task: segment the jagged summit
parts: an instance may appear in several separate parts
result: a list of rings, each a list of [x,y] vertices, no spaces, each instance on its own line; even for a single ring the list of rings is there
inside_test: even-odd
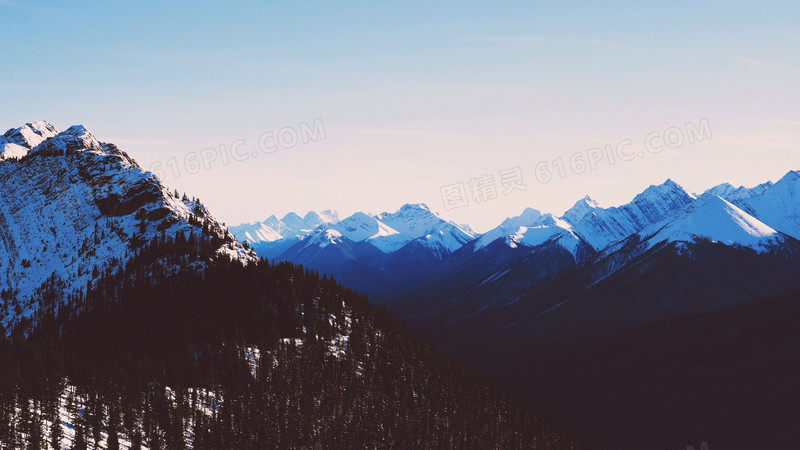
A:
[[[508,247],[515,248],[522,246],[533,248],[550,241],[554,242],[566,250],[577,259],[581,245],[586,245],[572,230],[571,226],[568,222],[549,213],[543,214],[538,210],[528,207],[518,216],[506,219],[497,227],[488,231],[476,239],[473,249],[476,252],[499,240],[503,240]],[[587,198],[587,202],[592,200]]]
[[[400,208],[401,212],[403,210],[416,210],[431,211],[427,204],[423,203],[407,203],[409,204],[405,204]]]
[[[608,246],[642,230],[648,226],[662,221],[671,217],[684,206],[694,201],[695,197],[678,184],[670,179],[659,185],[651,185],[641,193],[635,196],[631,202],[618,207],[602,208],[588,196],[578,202],[561,217],[572,226],[572,230],[583,238],[596,250],[600,251]]]
[[[542,213],[538,210],[527,206],[519,216],[508,218],[503,221],[500,226],[506,228],[514,228],[522,226],[532,226],[541,219]]]
[[[779,237],[779,233],[769,226],[718,195],[705,194],[695,202],[687,206],[681,215],[665,225],[654,225],[640,233],[648,242],[649,247],[664,241],[673,242],[691,242],[698,238],[729,245],[746,246],[762,252]]]
[[[45,140],[30,151],[31,155],[42,153],[47,153],[73,151],[85,151],[89,150],[96,151],[102,151],[103,147],[91,132],[82,125],[74,125],[66,130],[55,135]]]
[[[339,221],[339,217],[338,212],[328,209],[320,212],[312,211],[307,212],[303,219],[303,223],[306,229],[312,229],[322,224],[329,223],[333,223]]]
[[[8,331],[11,318],[15,320],[30,316],[37,308],[33,294],[46,283],[58,286],[65,296],[77,289],[81,289],[106,270],[117,270],[143,245],[155,239],[193,236],[212,241],[217,252],[245,262],[256,257],[241,247],[225,228],[198,201],[175,197],[154,174],[144,171],[126,154],[112,144],[101,144],[85,127],[78,125],[59,132],[46,122],[36,122],[7,132],[3,138],[7,144],[33,146],[20,157],[0,160],[0,288],[11,301],[5,303],[6,309],[0,308],[0,321]]]
[[[32,149],[47,139],[56,135],[58,132],[52,125],[45,121],[38,121],[24,124],[22,127],[10,129],[0,136],[0,160],[11,158],[19,158],[24,156]]]
[[[779,180],[776,184],[783,182],[797,182],[800,178],[800,171],[796,170],[791,170],[783,177]]]
[[[588,214],[601,206],[587,194],[585,197],[579,200],[569,209],[564,213],[562,217],[569,222],[574,224],[579,222]]]
[[[677,200],[681,202],[688,199],[692,199],[695,197],[680,185],[675,182],[671,179],[667,179],[665,182],[659,185],[651,185],[641,193],[634,197],[632,203],[663,201],[672,201]]]

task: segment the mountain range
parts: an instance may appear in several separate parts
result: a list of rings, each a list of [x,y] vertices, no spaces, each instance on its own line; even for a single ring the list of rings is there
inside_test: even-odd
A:
[[[374,226],[354,239],[342,235],[336,222],[316,228],[276,258],[297,262],[334,276],[345,285],[367,293],[373,302],[386,306],[412,329],[475,369],[485,371],[532,402],[540,402],[560,421],[607,448],[680,448],[688,442],[714,441],[723,448],[755,448],[774,441],[778,447],[792,440],[780,423],[793,415],[790,404],[800,397],[790,380],[800,374],[800,333],[785,325],[800,317],[800,216],[800,171],[790,171],[780,179],[750,188],[723,184],[692,194],[671,179],[649,187],[622,206],[602,207],[587,195],[559,217],[529,208],[485,233],[456,240],[445,250],[435,253],[420,245],[362,245],[387,236],[405,236],[391,227],[379,227],[381,216],[353,215]],[[434,224],[427,212],[418,216]]]
[[[225,228],[198,199],[171,190],[114,144],[101,142],[82,125],[60,131],[46,122],[32,122],[0,136],[0,327],[0,390],[0,444],[13,448],[28,445],[46,422],[62,447],[89,442],[102,447],[117,437],[129,446],[144,442],[153,447],[205,442],[212,446],[297,446],[310,444],[322,433],[337,445],[438,446],[522,447],[529,438],[547,447],[576,448],[577,443],[502,392],[510,390],[602,448],[681,448],[690,442],[710,441],[721,448],[781,447],[800,438],[794,431],[800,364],[800,171],[751,188],[723,184],[693,194],[671,180],[649,187],[622,206],[603,207],[587,196],[559,216],[529,208],[482,234],[443,218],[424,204],[406,204],[394,212],[340,216],[334,210],[287,216]],[[499,381],[499,388],[463,370],[405,333],[405,326],[470,367]],[[404,321],[400,324],[347,287],[363,293]],[[159,403],[165,391],[173,406]],[[264,427],[263,416],[278,428]]]
[[[102,142],[80,124],[61,131],[41,120],[8,131],[0,137],[0,448],[320,448],[446,448],[450,447],[521,448],[531,445],[567,450],[580,447],[573,438],[485,377],[479,376],[410,335],[399,321],[333,279],[289,262],[276,263],[259,257],[213,217],[199,199],[171,190],[114,144]],[[414,245],[438,255],[453,245],[443,234],[459,228],[428,219],[423,206],[376,218],[356,216],[342,221],[332,212],[275,218],[245,227],[246,239],[293,242],[289,250],[340,248],[345,244],[383,254],[395,254]]]
[[[525,258],[533,263],[534,276],[526,276],[528,282],[583,264],[594,258],[607,258],[634,236],[647,243],[646,249],[665,241],[692,243],[699,239],[760,251],[789,237],[800,238],[799,174],[793,170],[775,184],[768,182],[753,188],[735,188],[728,184],[713,187],[698,195],[689,192],[671,180],[649,187],[626,204],[616,207],[603,208],[588,196],[578,201],[560,217],[528,207],[518,216],[508,218],[496,227],[481,235],[444,219],[423,204],[406,204],[396,212],[373,215],[359,212],[341,220],[334,211],[310,212],[302,219],[292,212],[281,221],[273,216],[264,221],[230,227],[234,235],[264,257],[295,262],[334,276],[348,286],[375,295],[376,301],[383,302],[397,296],[394,291],[407,292],[409,279],[413,279],[415,288],[428,283],[440,283],[451,275],[462,279],[460,283],[446,282],[451,286],[464,286],[465,276],[468,284],[507,284],[507,276],[502,276],[507,264]]]

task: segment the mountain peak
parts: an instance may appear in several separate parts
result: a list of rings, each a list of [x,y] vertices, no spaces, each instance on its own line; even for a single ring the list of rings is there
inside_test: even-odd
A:
[[[588,214],[595,209],[600,208],[599,204],[588,195],[585,196],[585,197],[579,200],[569,209],[564,213],[563,218],[572,225],[576,225]]]
[[[675,182],[669,177],[665,182],[659,185],[651,185],[641,193],[634,198],[633,203],[646,199],[658,201],[663,198],[676,197],[680,197],[686,199],[694,199],[695,197],[680,185]]]
[[[388,212],[383,212],[373,216],[380,221],[387,221],[391,222],[400,220],[402,221],[422,218],[435,217],[439,218],[437,214],[432,212],[428,206],[424,203],[409,203],[401,206],[397,211],[392,213]]]
[[[713,194],[705,194],[695,202],[690,204],[685,210],[684,214],[657,230],[652,229],[663,225],[657,224],[640,233],[648,237],[651,246],[659,242],[666,241],[673,242],[677,241],[690,242],[698,237],[730,245],[740,245],[762,250],[766,242],[777,237],[779,233],[772,228],[721,197]]]
[[[303,221],[307,221],[311,220],[320,219],[320,214],[314,211],[308,211],[303,217]]]
[[[71,126],[66,130],[61,133],[61,134],[74,136],[78,136],[91,135],[90,131],[84,126],[79,124]]]
[[[178,199],[171,194],[152,173],[144,171],[131,159],[111,144],[100,144],[84,126],[74,126],[58,134],[47,122],[38,122],[21,127],[3,136],[5,146],[10,139],[29,145],[42,141],[26,154],[33,156],[0,163],[0,220],[5,224],[0,231],[0,288],[7,290],[12,287],[19,290],[19,300],[31,299],[50,276],[59,280],[58,285],[64,295],[81,288],[105,271],[120,267],[143,244],[157,239],[196,236],[209,238],[208,242],[215,252],[247,262],[253,258],[198,202]],[[11,318],[0,315],[0,321],[5,328]],[[31,314],[34,308],[24,310],[23,316]],[[19,266],[19,272],[5,270]]]
[[[600,207],[598,202],[588,195],[586,195],[581,199],[576,202],[573,206],[573,208],[579,207],[598,208]]]
[[[538,217],[542,215],[540,211],[531,207],[526,207],[523,211],[520,217],[526,216]]]
[[[69,152],[73,151],[94,150],[98,151],[102,149],[101,143],[82,125],[73,125],[66,130],[44,140],[31,150],[31,154],[36,153]]]
[[[43,120],[27,123],[21,127],[9,130],[2,136],[9,141],[25,147],[31,149],[45,140],[50,137],[54,136],[59,132],[49,123]]]
[[[530,207],[526,207],[520,215],[506,219],[499,225],[504,228],[516,228],[524,226],[533,226],[537,221],[541,219],[542,215],[540,211]]]
[[[302,220],[302,219],[297,213],[293,212],[288,212],[290,213],[285,214],[281,221],[285,222],[288,221],[293,221]]]
[[[49,138],[55,136],[58,132],[52,125],[44,121],[38,121],[25,124],[21,127],[7,130],[0,138],[0,160],[11,158],[20,158],[26,155],[29,151]]]
[[[407,204],[404,204],[400,209],[401,211],[414,210],[421,210],[430,212],[431,211],[427,204],[423,203],[411,203]]]
[[[797,182],[800,178],[800,171],[792,170],[791,170],[779,180],[776,184],[779,183]]]
[[[726,182],[713,187],[706,190],[705,193],[717,195],[724,197],[728,194],[735,190],[734,186],[731,184]]]

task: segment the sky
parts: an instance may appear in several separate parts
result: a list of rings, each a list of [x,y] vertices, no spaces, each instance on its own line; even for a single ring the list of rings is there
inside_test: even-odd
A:
[[[49,2],[0,0],[0,128],[10,129],[35,120],[47,120],[60,129],[82,123],[102,141],[115,143],[171,187],[200,198],[220,220],[230,225],[294,211],[336,209],[341,213],[394,211],[405,203],[425,203],[444,217],[485,230],[529,207],[559,214],[588,194],[605,207],[625,203],[648,186],[672,179],[695,193],[723,182],[751,186],[800,168],[800,3],[767,1],[748,5],[729,2],[477,2],[168,2]]]

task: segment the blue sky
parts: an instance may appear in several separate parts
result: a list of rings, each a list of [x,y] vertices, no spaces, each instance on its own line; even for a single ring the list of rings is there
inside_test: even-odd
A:
[[[343,212],[395,210],[404,202],[425,202],[447,217],[486,228],[528,206],[559,213],[588,193],[605,206],[625,202],[648,185],[670,177],[691,190],[701,190],[723,181],[752,185],[800,167],[800,57],[800,3],[766,2],[750,5],[715,2],[435,2],[228,2],[224,3],[47,2],[0,0],[0,37],[4,66],[0,74],[0,127],[9,128],[43,118],[61,129],[81,122],[102,140],[118,143],[146,168],[174,159],[182,168],[186,155],[243,140],[245,149],[256,152],[261,135],[321,119],[326,138],[224,165],[218,160],[196,173],[164,171],[166,184],[202,198],[220,220],[233,223],[294,211],[334,208]],[[541,183],[535,176],[542,163],[556,173],[555,160],[629,139],[638,150],[646,135],[706,119],[713,137],[613,165],[601,160],[597,168]],[[447,211],[440,188],[489,174],[498,179],[501,171],[519,166],[528,188]]]

